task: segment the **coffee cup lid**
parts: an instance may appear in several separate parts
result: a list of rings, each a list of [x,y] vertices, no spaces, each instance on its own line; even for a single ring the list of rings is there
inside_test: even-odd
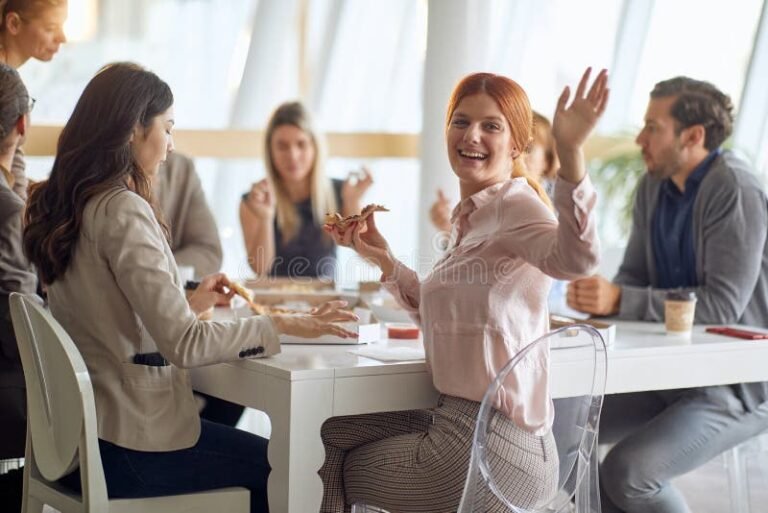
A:
[[[674,290],[667,292],[666,299],[674,301],[692,301],[696,300],[696,295],[694,291]]]

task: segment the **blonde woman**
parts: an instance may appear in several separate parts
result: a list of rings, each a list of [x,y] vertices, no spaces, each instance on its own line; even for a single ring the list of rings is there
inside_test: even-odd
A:
[[[328,179],[324,173],[324,147],[319,135],[313,128],[309,114],[301,103],[289,102],[279,106],[268,122],[265,139],[265,165],[268,177],[252,185],[251,192],[244,194],[240,207],[240,219],[250,267],[257,275],[319,277],[330,278],[334,277],[336,258],[334,241],[321,230],[326,212],[340,211],[345,215],[360,213],[362,196],[373,183],[371,174],[364,167],[361,174],[352,175],[345,181]]]
[[[0,14],[2,18],[0,25],[0,61],[5,63],[14,68],[18,68],[31,58],[46,62],[50,61],[57,52],[62,44],[66,42],[63,26],[67,16],[67,0],[0,0]]]
[[[46,62],[50,61],[66,40],[63,29],[67,16],[67,0],[0,0],[0,62],[17,69],[31,58]],[[22,149],[19,145],[10,170],[14,179],[13,191],[23,199],[26,198],[28,181],[25,174],[25,166]]]

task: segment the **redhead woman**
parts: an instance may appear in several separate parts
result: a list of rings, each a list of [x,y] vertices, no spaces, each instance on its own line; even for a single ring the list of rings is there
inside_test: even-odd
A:
[[[334,278],[336,263],[335,245],[330,237],[321,230],[326,213],[340,211],[345,215],[360,213],[362,197],[373,182],[371,174],[364,168],[346,180],[329,180],[324,173],[324,146],[318,132],[313,128],[309,114],[303,105],[297,102],[289,102],[279,106],[269,120],[265,136],[265,163],[267,178],[253,185],[251,191],[244,195],[240,208],[240,219],[250,266],[257,275]]]
[[[474,427],[482,396],[498,371],[524,346],[548,331],[547,296],[552,278],[571,279],[591,274],[598,262],[599,248],[593,211],[596,195],[585,169],[582,146],[604,110],[608,98],[607,73],[603,70],[588,88],[590,70],[585,72],[569,105],[570,90],[566,87],[558,102],[553,129],[561,164],[554,203],[559,217],[551,210],[544,190],[518,164],[531,140],[533,115],[524,89],[507,77],[483,73],[469,75],[458,83],[448,104],[446,123],[446,143],[450,164],[459,181],[461,201],[453,211],[454,236],[445,254],[423,281],[394,257],[383,235],[377,229],[374,216],[342,232],[328,227],[338,244],[348,246],[381,269],[384,284],[421,325],[428,368],[436,388],[441,394],[436,409],[331,418],[321,429],[327,458],[319,473],[324,481],[323,513],[347,512],[353,502],[362,501],[391,511],[431,513],[457,511],[468,466]],[[496,484],[522,508],[551,496],[557,486],[558,456],[552,432],[553,410],[548,381],[549,356],[547,348],[540,348],[517,370],[495,402],[494,420],[505,441],[489,448],[490,459],[511,470],[500,477]],[[489,497],[485,512],[506,511],[499,501]]]
[[[554,186],[559,165],[552,130],[551,122],[544,116],[534,111],[533,116],[533,123],[532,138],[525,155],[525,168],[529,177],[539,182],[544,188],[549,199],[554,199]],[[450,232],[451,228],[450,218],[452,203],[442,190],[437,190],[438,197],[429,210],[430,218],[435,228],[443,232]],[[522,169],[518,164],[517,169]]]
[[[59,138],[56,157],[49,179],[32,187],[25,216],[24,249],[47,287],[50,310],[78,346],[89,371],[94,388],[100,451],[110,498],[167,495],[238,485],[251,489],[251,511],[267,512],[266,484],[269,468],[266,455],[267,441],[249,433],[200,419],[186,368],[279,353],[278,334],[287,333],[311,337],[326,334],[354,336],[331,321],[354,319],[353,313],[339,310],[340,302],[326,304],[312,314],[293,316],[258,316],[233,322],[200,321],[196,315],[233,294],[223,273],[207,276],[187,302],[168,240],[168,232],[150,198],[151,178],[173,147],[171,132],[174,125],[173,96],[167,84],[153,74],[130,62],[107,65],[86,86]],[[65,485],[78,489],[81,483],[76,472],[62,479]]]

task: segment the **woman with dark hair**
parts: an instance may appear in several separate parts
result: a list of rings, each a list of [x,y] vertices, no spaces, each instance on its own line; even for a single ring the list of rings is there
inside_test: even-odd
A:
[[[25,217],[24,248],[47,287],[50,310],[79,348],[92,378],[97,412],[100,450],[109,497],[133,497],[167,495],[231,486],[250,488],[252,511],[267,511],[266,484],[269,471],[266,440],[248,433],[199,419],[186,368],[280,352],[278,334],[354,336],[331,322],[355,318],[351,312],[340,310],[340,301],[324,305],[312,314],[293,316],[258,316],[233,322],[200,321],[196,315],[233,294],[223,273],[207,276],[187,302],[168,242],[168,233],[150,199],[150,179],[173,146],[171,132],[174,124],[171,89],[155,75],[130,62],[107,65],[88,83],[59,139],[56,157],[49,179],[32,187]],[[80,483],[76,472],[62,479],[65,485],[78,489]]]
[[[326,213],[339,211],[346,215],[360,213],[362,197],[374,181],[366,168],[346,180],[329,180],[325,174],[324,144],[321,136],[314,128],[308,111],[300,102],[288,102],[279,106],[271,116],[266,129],[264,153],[267,178],[254,184],[249,193],[244,194],[240,207],[240,219],[250,268],[259,275],[277,276],[335,278],[336,248],[331,238],[321,230]]]
[[[22,218],[24,207],[24,198],[15,190],[16,178],[11,171],[18,148],[23,144],[29,124],[29,112],[31,108],[31,99],[17,71],[8,65],[0,63],[0,418],[2,422],[2,435],[0,439],[0,459],[24,458],[26,436],[26,411],[24,378],[9,309],[9,295],[13,292],[32,293],[36,291],[37,281],[34,271],[22,252]],[[21,472],[14,472],[0,477],[0,503],[20,508],[21,502]]]
[[[499,370],[525,345],[548,332],[549,325],[546,304],[551,278],[567,279],[588,275],[597,265],[599,250],[594,215],[595,193],[585,169],[582,146],[604,110],[608,95],[606,71],[600,73],[588,91],[589,69],[582,78],[570,107],[568,87],[558,101],[553,130],[561,163],[555,201],[559,217],[552,212],[546,193],[517,163],[531,140],[532,113],[526,93],[512,79],[487,73],[468,75],[455,87],[447,109],[446,138],[449,161],[459,181],[462,200],[454,211],[454,236],[444,256],[422,282],[415,273],[394,258],[372,215],[342,232],[328,227],[338,244],[351,247],[381,269],[384,284],[421,325],[428,367],[440,396],[436,409],[332,418],[325,423],[321,431],[327,458],[319,473],[324,481],[323,513],[349,512],[349,505],[359,500],[394,512],[456,512],[463,489],[480,401]],[[548,348],[536,349],[513,373],[494,403],[494,422],[503,439],[488,448],[490,462],[511,470],[497,475],[497,487],[523,509],[551,497],[557,486],[558,456],[552,432],[553,409],[548,380],[549,359]],[[489,496],[484,512],[507,511],[501,502]],[[482,276],[470,271],[483,267]]]

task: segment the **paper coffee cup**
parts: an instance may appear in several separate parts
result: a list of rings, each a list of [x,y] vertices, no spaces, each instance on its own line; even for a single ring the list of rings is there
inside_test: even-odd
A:
[[[665,301],[665,324],[666,332],[671,335],[690,335],[693,326],[696,302],[696,295],[692,292],[669,292]]]

